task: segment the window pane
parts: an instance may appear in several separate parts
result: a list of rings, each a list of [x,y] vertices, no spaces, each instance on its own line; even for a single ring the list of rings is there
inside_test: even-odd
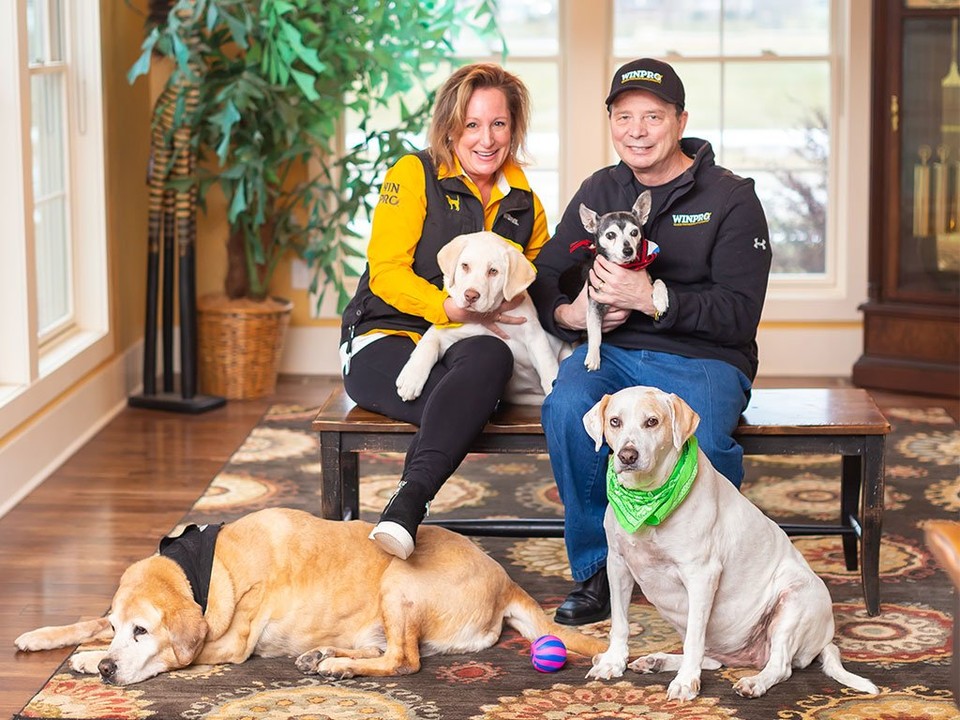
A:
[[[535,56],[555,55],[559,52],[558,43],[558,0],[509,0],[500,3],[498,11],[499,25],[506,39],[508,50],[511,55]]]
[[[540,198],[547,215],[548,226],[552,229],[559,220],[560,207],[559,184],[560,149],[558,140],[559,134],[559,68],[556,62],[515,61],[509,58],[505,65],[506,69],[520,77],[528,89],[531,97],[531,123],[528,129],[527,142],[530,163],[525,170],[533,190]]]
[[[67,234],[65,198],[57,197],[36,206],[34,213],[35,231],[38,304],[38,336],[42,338],[53,329],[67,321],[72,313],[70,302],[72,291],[69,269],[69,251],[65,239]]]
[[[66,219],[65,126],[65,108],[63,98],[64,75],[60,73],[32,75],[31,82],[31,141],[34,208],[38,317],[38,336],[43,338],[50,330],[68,320],[71,314],[70,254],[68,228]]]
[[[49,60],[54,61],[61,61],[64,59],[63,48],[63,11],[61,5],[61,0],[49,0],[49,14],[47,17],[50,27],[49,32],[50,39]]]
[[[558,0],[501,0],[497,9],[498,26],[504,37],[510,56],[547,56],[559,54],[559,23]],[[479,40],[475,34],[467,32],[456,39],[456,50],[459,55],[469,58],[488,56],[499,51],[499,47]],[[460,1],[464,8],[464,15],[469,15],[472,2]]]
[[[720,17],[720,0],[616,0],[614,10],[614,54],[623,58],[681,56],[717,56],[721,54]]]
[[[615,0],[614,51],[617,56],[626,57],[652,56],[656,57],[683,56],[803,55],[807,56],[827,53],[829,49],[829,0],[680,0]]]
[[[44,58],[44,50],[43,33],[44,29],[43,22],[41,15],[43,0],[27,0],[26,7],[27,32],[28,36],[28,61],[31,65],[43,63]]]
[[[31,79],[31,98],[32,104],[31,127],[31,138],[33,165],[33,184],[35,201],[39,202],[49,194],[65,190],[64,106],[63,99],[63,88],[64,76],[59,73],[52,74],[34,75]]]
[[[821,273],[825,271],[824,245],[828,198],[829,127],[829,65],[825,62],[725,63],[723,119],[721,142],[723,164],[739,174],[757,178],[758,191],[767,216],[774,253],[773,272],[796,272]]]
[[[760,55],[799,56],[826,55],[829,51],[830,7],[829,0],[764,0],[758,3],[751,0],[728,0],[724,5],[723,30],[723,54],[727,56],[736,55]]]

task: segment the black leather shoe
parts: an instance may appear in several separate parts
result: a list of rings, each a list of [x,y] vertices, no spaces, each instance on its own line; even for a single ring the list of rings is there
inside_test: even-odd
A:
[[[560,624],[567,625],[581,625],[600,621],[606,619],[610,616],[610,592],[606,569],[603,568],[585,581],[577,584],[576,588],[572,591],[558,608],[555,615],[555,621]]]

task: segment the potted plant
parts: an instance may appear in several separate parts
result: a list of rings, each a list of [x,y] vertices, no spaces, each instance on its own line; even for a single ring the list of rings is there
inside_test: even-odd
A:
[[[311,290],[320,298],[332,287],[341,308],[348,298],[344,279],[357,273],[347,259],[362,256],[351,224],[361,213],[371,214],[378,183],[376,175],[411,149],[408,139],[424,128],[432,98],[426,83],[444,64],[453,61],[452,39],[467,11],[487,36],[496,35],[492,0],[426,0],[386,3],[376,0],[176,0],[164,14],[151,10],[154,23],[130,72],[130,81],[148,72],[157,56],[171,59],[172,69],[154,115],[159,123],[165,112],[172,129],[189,127],[198,163],[190,182],[202,208],[209,189],[218,185],[226,198],[229,229],[227,274],[223,295],[198,302],[201,385],[205,392],[232,397],[250,397],[272,393],[290,304],[270,297],[271,280],[282,257],[290,253],[306,258],[315,272]],[[230,340],[251,340],[255,346],[277,346],[268,381],[248,390],[237,385],[255,372],[235,359],[245,352],[224,347]],[[213,316],[223,316],[239,326],[246,317],[258,322],[276,316],[279,327],[264,343],[241,329],[210,330]],[[341,123],[348,109],[362,118],[363,140],[341,151]],[[394,101],[400,120],[389,128],[370,128],[369,118]],[[224,367],[217,371],[214,356],[229,354]],[[411,96],[423,98],[412,110],[404,101]]]

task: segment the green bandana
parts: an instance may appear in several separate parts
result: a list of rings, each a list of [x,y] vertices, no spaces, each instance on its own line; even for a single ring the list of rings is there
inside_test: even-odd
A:
[[[697,472],[698,462],[698,445],[696,437],[691,436],[682,449],[680,457],[670,476],[664,484],[652,491],[628,489],[620,483],[614,470],[614,456],[610,456],[607,473],[607,497],[621,526],[630,533],[634,533],[643,525],[659,525],[687,496]]]

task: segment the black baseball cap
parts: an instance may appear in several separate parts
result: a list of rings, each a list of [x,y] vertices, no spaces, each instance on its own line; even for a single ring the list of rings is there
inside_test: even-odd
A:
[[[621,93],[632,90],[646,90],[668,102],[676,105],[682,110],[685,104],[685,93],[683,84],[671,65],[655,59],[645,58],[628,62],[617,70],[612,80],[609,94],[605,101],[608,110],[615,98]]]

